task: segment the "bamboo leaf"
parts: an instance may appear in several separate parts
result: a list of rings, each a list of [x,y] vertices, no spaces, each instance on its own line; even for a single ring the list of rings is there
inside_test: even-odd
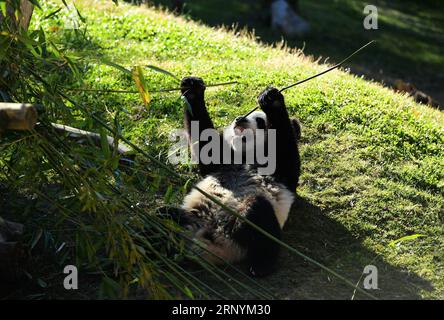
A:
[[[192,291],[187,287],[184,288],[184,293],[189,297],[187,298],[193,299],[194,297]]]
[[[100,129],[100,138],[101,148],[106,158],[109,158],[111,154],[110,148],[108,142],[108,138],[104,128],[102,126]]]
[[[141,66],[137,66],[133,68],[132,73],[133,79],[140,94],[143,102],[145,106],[147,106],[151,100],[151,98],[147,88],[145,80]]]
[[[152,65],[148,65],[147,67],[157,72],[162,73],[166,75],[170,76],[179,81],[180,81],[180,79],[170,72],[160,68]]]
[[[61,7],[56,10],[52,12],[44,17],[43,18],[42,20],[46,20],[54,16],[58,13],[64,8]]]
[[[1,12],[3,15],[4,16],[8,15],[7,14],[6,9],[6,2],[1,1],[0,4],[0,8]]]
[[[98,60],[98,61],[102,63],[113,67],[127,74],[132,74],[131,71],[122,66],[111,61],[103,57],[99,57]]]
[[[398,239],[394,240],[389,243],[390,244],[388,245],[393,247],[399,244],[404,241],[407,241],[419,238],[420,237],[424,237],[427,235],[421,234],[412,234],[414,235],[405,236]]]
[[[193,114],[192,107],[187,98],[183,95],[181,97],[183,101],[184,101],[186,105],[188,110],[193,117]]]
[[[76,11],[78,16],[83,23],[87,22],[86,21],[86,20],[81,14],[77,7],[76,7],[74,3],[73,5]]]
[[[47,283],[41,279],[39,279],[41,278],[37,279],[37,282],[40,287],[45,288],[47,287]]]
[[[164,196],[164,201],[166,204],[170,203],[173,196],[174,191],[171,185],[169,186],[168,186],[167,190]]]
[[[43,233],[43,229],[39,229],[37,233],[34,238],[30,247],[30,250],[32,250],[36,245],[41,238]]]

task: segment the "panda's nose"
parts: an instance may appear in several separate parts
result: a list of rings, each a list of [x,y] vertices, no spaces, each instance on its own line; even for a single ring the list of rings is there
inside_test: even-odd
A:
[[[247,123],[248,121],[245,117],[241,116],[236,118],[235,117],[235,122],[236,124]]]

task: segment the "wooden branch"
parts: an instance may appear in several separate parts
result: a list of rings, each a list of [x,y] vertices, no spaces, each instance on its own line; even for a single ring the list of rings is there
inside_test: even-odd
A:
[[[20,19],[20,25],[24,30],[28,30],[28,29],[31,19],[33,12],[34,7],[32,3],[30,1],[26,0],[22,0],[21,5],[20,11],[20,16],[19,21]]]
[[[16,31],[20,25],[20,27],[25,30],[29,30],[28,29],[32,16],[34,7],[32,3],[28,0],[22,0],[20,4],[20,12],[18,17],[16,17],[14,10],[12,5],[6,1],[6,17],[0,9],[0,23],[4,23],[5,20],[8,19],[8,23],[11,31]]]
[[[70,139],[76,140],[78,142],[82,144],[90,140],[95,146],[101,146],[101,138],[100,134],[82,130],[64,125],[52,123],[53,128],[59,133],[66,133]],[[119,142],[117,148],[117,152],[122,155],[126,154],[132,150],[129,146]],[[113,137],[107,135],[107,141],[110,148],[114,150],[115,146],[115,141]]]
[[[30,104],[10,103],[0,103],[0,132],[8,130],[32,130],[37,122],[39,106]],[[64,125],[52,123],[52,127],[59,133],[66,133],[70,139],[76,140],[80,143],[84,143],[90,140],[94,145],[101,146],[101,138],[100,134],[87,131]],[[118,143],[117,152],[122,155],[131,151],[131,148],[122,143]],[[115,142],[113,137],[107,135],[107,142],[112,150],[115,146]]]
[[[32,130],[37,122],[37,115],[38,117],[36,106],[31,104],[9,103],[0,103],[0,132],[8,130]]]

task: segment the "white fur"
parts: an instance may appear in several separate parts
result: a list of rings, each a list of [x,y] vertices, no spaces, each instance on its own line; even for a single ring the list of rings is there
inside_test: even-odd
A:
[[[210,241],[202,236],[204,229],[197,230],[194,236],[194,241],[199,242],[200,246],[196,245],[195,249],[210,262],[216,263],[220,263],[224,261],[232,263],[242,260],[245,255],[245,251],[229,238],[224,237],[222,233],[215,232],[216,236],[214,241]],[[202,190],[210,194],[229,207],[236,209],[238,208],[238,199],[234,198],[233,192],[221,186],[217,180],[212,176],[207,176],[204,180],[200,181],[196,186]],[[192,208],[199,207],[204,202],[209,201],[205,196],[195,189],[193,189],[184,199],[182,207],[185,210],[192,212]],[[223,210],[217,205],[215,204],[216,210]],[[201,250],[202,245],[207,250]]]
[[[248,131],[240,132],[236,127],[236,121],[233,121],[224,131],[223,135],[225,140],[232,148],[236,152],[249,152],[253,150],[256,144],[261,145],[265,145],[266,141],[266,135],[256,136],[257,124],[256,119],[259,118],[263,119],[267,126],[267,118],[264,112],[260,111],[254,111],[249,115],[245,118],[249,121],[244,124],[245,130],[250,130],[250,132],[254,137],[254,143],[242,143],[242,137],[249,133]]]
[[[288,218],[289,212],[294,200],[294,195],[288,190],[284,188],[279,190],[279,192],[276,198],[272,199],[271,202],[275,212],[275,214],[281,228],[281,230],[284,226],[284,225]]]
[[[282,230],[288,217],[291,206],[294,200],[293,194],[282,185],[271,181],[267,178],[257,175],[253,177],[253,181],[241,186],[234,192],[221,186],[217,179],[212,176],[208,176],[197,184],[197,187],[215,197],[224,204],[241,215],[244,216],[249,208],[249,205],[254,198],[259,195],[264,196],[272,205],[277,220]],[[202,253],[206,258],[215,263],[223,261],[233,262],[237,262],[241,260],[245,257],[246,252],[229,238],[224,237],[223,232],[214,231],[214,240],[210,241],[202,236],[207,229],[203,228],[195,231],[194,240],[206,248],[211,254],[203,250]],[[202,205],[212,204],[212,201],[207,198],[194,188],[184,199],[182,208],[190,212]],[[210,210],[224,210],[219,206],[215,204]],[[198,245],[195,249],[199,249]]]
[[[287,189],[284,185],[275,182],[271,182],[266,177],[264,178],[261,176],[256,176],[256,180],[261,184],[261,189],[264,193],[264,195],[268,201],[272,204],[275,214],[281,228],[283,228],[288,217],[292,204],[294,201],[294,196],[292,192]]]
[[[232,240],[221,235],[216,237],[214,241],[210,241],[200,236],[199,231],[194,238],[195,241],[201,243],[199,244],[205,248],[203,251],[199,245],[196,246],[200,249],[202,255],[206,260],[216,264],[219,263],[226,262],[233,263],[241,261],[245,257],[246,251],[243,249]]]
[[[244,217],[257,196],[262,196],[268,200],[271,204],[280,227],[283,228],[288,217],[291,206],[294,200],[294,195],[283,184],[277,183],[269,176],[251,175],[247,172],[235,177],[237,182],[232,190],[226,188],[221,185],[216,176],[209,175],[198,183],[197,187],[215,197],[222,203]],[[208,232],[205,219],[211,220],[213,217],[200,216],[203,207],[216,217],[219,213],[223,213],[223,208],[214,203],[194,188],[184,199],[182,208],[188,212],[193,212],[202,218],[202,226],[194,227],[194,240],[204,247],[207,250],[202,250],[198,244],[195,248],[210,261],[217,263],[222,261],[233,262],[237,262],[241,260],[245,257],[246,251],[233,241],[225,236],[223,230],[212,230],[214,239],[211,241],[204,237],[205,232]],[[256,139],[257,122],[256,118],[261,117],[265,122],[266,129],[268,126],[267,118],[264,112],[256,111],[247,116],[248,121],[241,124],[244,130],[252,130],[255,136],[254,143],[266,144],[266,134],[262,140]],[[234,149],[237,139],[242,139],[244,133],[236,127],[236,120],[231,125],[224,130],[224,138]],[[242,146],[242,152],[247,151],[248,143],[247,146]]]
[[[229,202],[233,197],[233,193],[229,190],[220,186],[219,182],[212,176],[208,176],[199,182],[196,186],[200,189],[204,191],[209,193],[217,198],[224,203]],[[202,199],[206,197],[197,190],[193,189],[184,199],[182,207],[185,210],[189,211],[195,207],[199,206],[202,201]],[[221,195],[216,197],[215,194]]]

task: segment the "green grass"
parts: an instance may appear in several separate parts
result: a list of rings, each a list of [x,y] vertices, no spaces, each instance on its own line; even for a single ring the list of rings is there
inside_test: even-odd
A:
[[[324,59],[328,58],[330,63],[334,61],[338,62],[349,53],[351,49],[372,39],[378,40],[379,46],[367,49],[370,55],[358,56],[348,64],[353,72],[391,85],[396,78],[411,82],[442,104],[444,103],[444,96],[441,89],[444,78],[444,37],[444,20],[441,13],[444,8],[440,1],[433,0],[420,2],[413,0],[377,0],[370,3],[378,8],[378,30],[367,30],[363,29],[364,7],[370,2],[362,0],[325,0],[321,1],[299,0],[302,15],[310,23],[312,30],[309,35],[301,39],[285,39],[290,47],[304,48],[304,53]],[[193,0],[186,2],[184,11],[190,18],[200,20],[207,24],[214,26],[220,25],[246,27],[250,30],[254,29],[257,36],[264,42],[273,43],[282,40],[281,33],[270,29],[265,18],[269,11],[262,8],[261,1],[249,0],[242,1],[228,0]],[[170,8],[172,0],[154,0],[153,2]]]
[[[379,290],[373,294],[382,298],[444,298],[444,147],[444,117],[441,112],[415,103],[409,98],[397,94],[375,82],[371,82],[342,71],[335,71],[284,93],[290,114],[299,118],[303,124],[301,185],[298,191],[299,197],[291,213],[284,238],[287,243],[357,283],[366,264],[375,264],[379,271]],[[86,39],[61,30],[49,32],[48,37],[72,53],[86,58],[83,84],[65,82],[64,86],[83,86],[95,89],[113,89],[136,90],[131,77],[109,66],[94,62],[97,55],[129,68],[136,65],[143,66],[150,89],[175,87],[179,84],[172,78],[148,69],[146,65],[156,65],[179,76],[199,75],[208,83],[237,80],[237,85],[207,89],[208,109],[218,127],[224,127],[235,117],[246,112],[256,105],[256,96],[268,85],[281,87],[325,69],[327,65],[317,64],[297,51],[275,48],[257,43],[250,37],[212,28],[156,10],[131,6],[121,3],[116,7],[109,1],[94,2],[76,1],[87,26]],[[182,104],[177,93],[153,94],[151,103],[145,107],[137,94],[98,94],[69,92],[92,112],[108,119],[117,112],[123,135],[164,162],[169,145],[168,132],[182,126]],[[283,252],[276,274],[258,281],[282,298],[351,298],[353,289],[296,256]],[[47,1],[42,12],[36,11],[34,26],[48,30],[62,21],[61,15],[45,20],[39,19],[61,5]],[[89,129],[97,128],[97,124],[80,116],[66,123]],[[404,236],[419,233],[426,236],[392,246],[388,243]],[[162,195],[152,193],[148,184],[145,188],[146,197],[160,199]],[[372,52],[362,52],[361,59],[372,60]],[[184,175],[189,174],[188,168],[177,168]],[[173,203],[181,203],[178,196],[168,200]],[[180,185],[171,185],[179,196]]]

